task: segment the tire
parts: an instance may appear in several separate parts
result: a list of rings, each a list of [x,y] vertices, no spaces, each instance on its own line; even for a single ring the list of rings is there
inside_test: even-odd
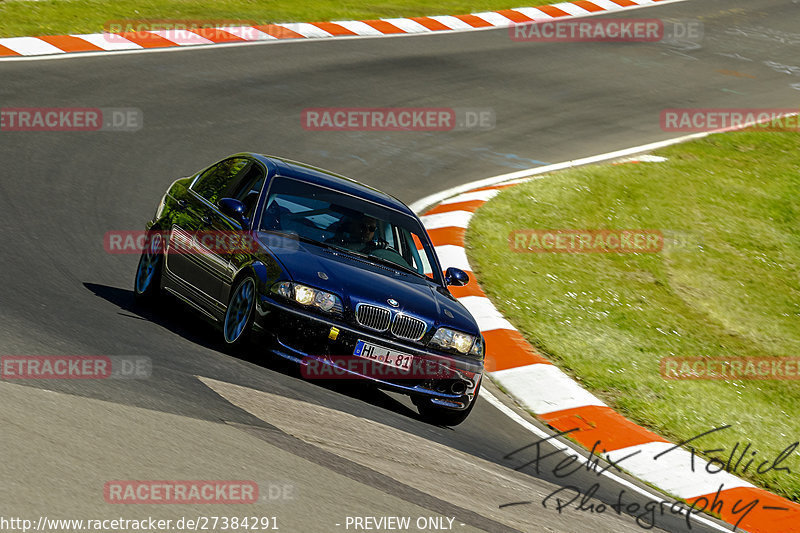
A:
[[[226,344],[239,347],[244,345],[249,340],[252,330],[254,309],[256,298],[256,288],[255,279],[251,276],[244,276],[234,286],[227,307],[223,323],[223,337]]]
[[[472,400],[467,408],[463,410],[454,410],[434,405],[427,399],[419,402],[418,407],[419,413],[423,420],[433,425],[446,426],[450,427],[458,425],[466,420],[477,401],[480,389],[479,383]]]
[[[160,232],[155,232],[148,235],[147,239],[138,264],[134,281],[134,298],[137,304],[149,304],[157,300],[161,292],[161,280],[163,268],[163,260],[164,248],[163,237]]]

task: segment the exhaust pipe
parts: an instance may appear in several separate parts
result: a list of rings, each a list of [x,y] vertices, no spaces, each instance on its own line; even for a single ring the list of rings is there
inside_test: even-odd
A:
[[[450,387],[451,394],[463,395],[466,391],[467,386],[465,382],[460,380],[452,383]]]

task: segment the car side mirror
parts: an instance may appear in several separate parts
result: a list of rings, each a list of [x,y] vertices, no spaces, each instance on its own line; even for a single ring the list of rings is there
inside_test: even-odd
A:
[[[233,198],[223,198],[218,201],[218,204],[222,213],[239,223],[242,227],[242,229],[249,229],[249,220],[245,215],[245,205],[240,201]]]
[[[463,286],[469,283],[469,277],[467,273],[460,269],[453,267],[448,267],[445,272],[445,281],[446,285],[451,286]]]

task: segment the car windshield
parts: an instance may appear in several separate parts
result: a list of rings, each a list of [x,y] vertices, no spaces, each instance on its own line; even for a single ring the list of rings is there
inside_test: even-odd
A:
[[[277,176],[272,181],[262,215],[260,229],[289,235],[364,257],[374,262],[388,265],[441,283],[441,275],[433,270],[433,251],[427,236],[416,218],[335,190],[286,177]]]

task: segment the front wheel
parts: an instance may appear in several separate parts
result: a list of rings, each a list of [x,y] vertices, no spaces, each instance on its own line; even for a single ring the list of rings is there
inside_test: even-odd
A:
[[[163,238],[161,234],[157,232],[148,236],[138,264],[134,282],[134,297],[137,303],[150,303],[158,297],[161,289],[160,285],[163,266]]]
[[[227,308],[223,325],[223,329],[224,339],[227,344],[238,346],[243,345],[247,340],[252,329],[253,314],[253,310],[255,306],[256,294],[255,281],[252,277],[248,276],[241,279],[234,287]]]
[[[463,422],[469,415],[477,400],[480,389],[480,384],[477,385],[472,401],[467,408],[463,410],[454,410],[432,404],[429,400],[422,400],[418,405],[419,413],[423,420],[434,425],[447,426],[456,426]]]

